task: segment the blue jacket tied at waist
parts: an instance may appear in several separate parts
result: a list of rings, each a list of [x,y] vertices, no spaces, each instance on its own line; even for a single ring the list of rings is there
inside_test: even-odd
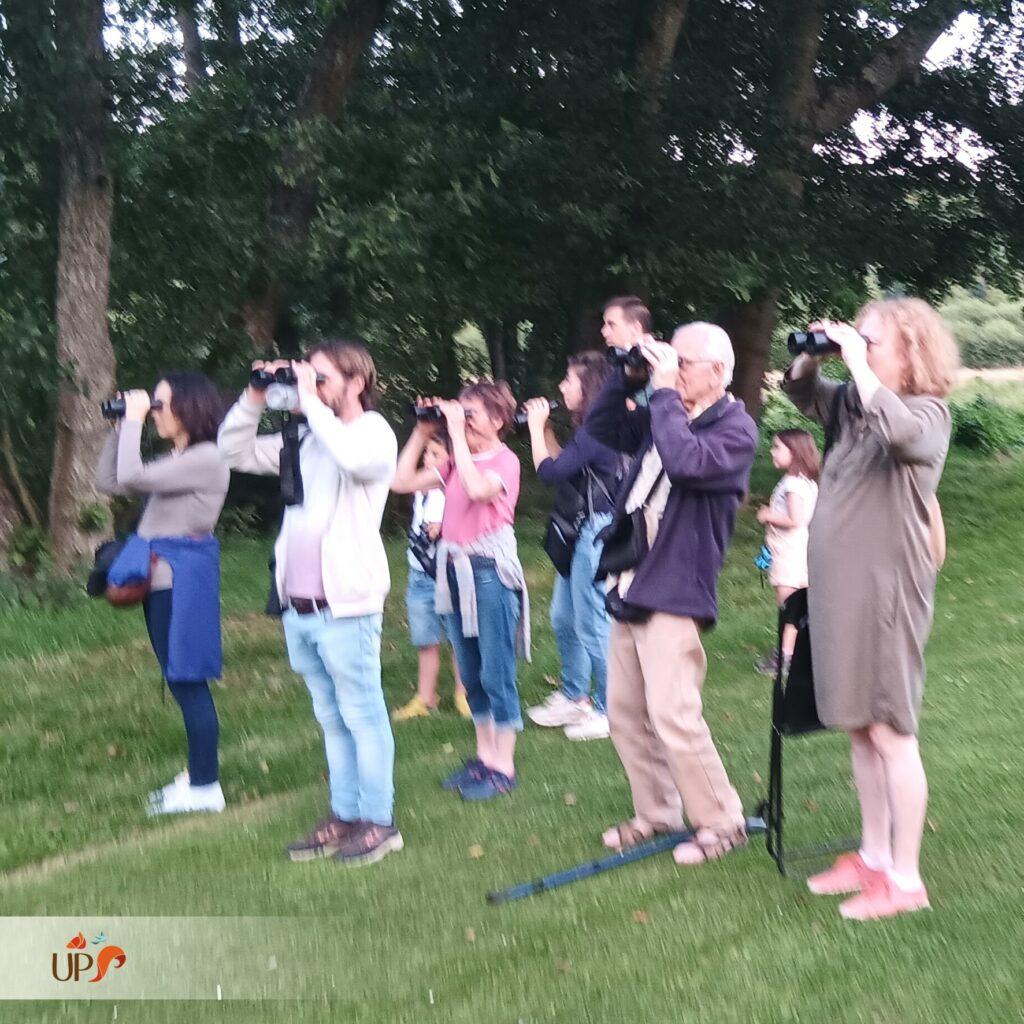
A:
[[[144,539],[133,533],[108,572],[108,581],[116,586],[136,583],[149,577],[151,558],[153,554],[169,562],[173,577],[166,677],[169,682],[192,682],[220,678],[223,665],[220,617],[219,581],[219,543],[213,536],[197,539],[179,537]]]

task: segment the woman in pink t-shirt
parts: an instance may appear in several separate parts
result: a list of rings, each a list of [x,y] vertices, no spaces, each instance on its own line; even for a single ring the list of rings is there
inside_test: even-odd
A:
[[[513,525],[520,484],[520,463],[501,440],[514,419],[516,403],[506,382],[480,382],[463,388],[457,401],[420,399],[419,406],[439,406],[445,418],[452,447],[452,459],[435,469],[418,469],[421,453],[434,427],[421,419],[400,455],[393,490],[401,494],[444,486],[446,499],[438,545],[437,610],[446,616],[447,630],[453,645],[476,729],[476,756],[467,760],[463,768],[442,780],[444,788],[458,791],[465,800],[489,799],[511,791],[517,784],[514,760],[516,737],[522,726],[516,671],[517,643],[528,619],[525,582],[517,553]]]

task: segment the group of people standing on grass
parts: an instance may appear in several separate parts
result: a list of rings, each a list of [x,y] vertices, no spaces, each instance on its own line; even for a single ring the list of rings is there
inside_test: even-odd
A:
[[[435,711],[442,640],[448,638],[456,667],[456,708],[473,722],[475,750],[440,783],[469,802],[496,799],[518,788],[516,744],[523,727],[516,660],[530,655],[530,606],[514,528],[522,468],[504,439],[520,407],[505,382],[473,382],[454,399],[418,398],[422,414],[401,452],[394,431],[375,409],[377,375],[370,353],[360,344],[325,340],[291,366],[297,384],[295,419],[280,433],[260,434],[266,392],[249,386],[218,427],[216,391],[198,374],[168,374],[157,384],[151,415],[171,454],[143,463],[138,447],[151,396],[128,391],[124,419],[107,440],[97,476],[101,488],[148,496],[133,542],[151,582],[145,609],[152,645],[185,720],[189,770],[150,796],[152,813],[222,810],[225,802],[217,775],[217,718],[208,683],[219,671],[220,627],[196,617],[197,593],[217,595],[216,563],[210,561],[211,537],[233,470],[288,477],[273,583],[291,666],[305,681],[325,740],[331,814],[287,850],[293,861],[328,856],[348,865],[371,863],[404,846],[394,818],[394,741],[381,683],[381,615],[391,579],[379,527],[389,490],[415,495],[406,602],[412,641],[420,653],[417,694],[394,719],[424,717]],[[666,343],[653,338],[650,313],[631,295],[607,302],[601,330],[608,348],[635,352],[629,361],[587,351],[570,357],[560,391],[574,431],[563,447],[550,427],[550,402],[533,398],[523,407],[534,468],[557,495],[545,547],[557,567],[550,617],[561,661],[559,689],[527,716],[576,740],[611,737],[629,780],[634,814],[602,834],[605,846],[620,850],[689,822],[692,837],[673,851],[680,865],[715,860],[747,842],[742,808],[703,716],[702,691],[707,665],[701,637],[718,619],[716,587],[759,442],[755,423],[729,391],[735,359],[728,334],[713,323],[683,324]],[[772,439],[772,462],[785,475],[757,519],[765,525],[778,599],[807,585],[816,691],[823,723],[849,732],[863,825],[861,847],[809,882],[812,892],[853,894],[841,907],[844,917],[869,920],[929,905],[917,864],[928,793],[916,738],[936,572],[929,546],[935,494],[951,435],[946,396],[958,362],[955,343],[934,309],[918,299],[869,303],[852,325],[819,321],[849,372],[849,386],[822,377],[819,357],[798,356],[781,385],[797,407],[836,435],[823,467],[810,434],[783,430]],[[778,653],[784,672],[794,637],[786,635]]]

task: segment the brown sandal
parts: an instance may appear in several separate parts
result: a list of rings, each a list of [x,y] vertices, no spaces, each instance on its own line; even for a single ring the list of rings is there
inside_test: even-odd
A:
[[[621,851],[648,840],[658,834],[671,831],[669,828],[650,825],[642,827],[637,824],[636,819],[631,820],[614,825],[603,833],[602,842],[607,848],[617,851]],[[614,835],[615,841],[609,842],[609,835]]]
[[[692,840],[678,845],[673,851],[673,857],[676,863],[684,865],[696,865],[718,859],[735,850],[743,848],[747,843],[746,829],[742,824],[731,832],[720,833],[708,828],[701,828],[697,830]]]

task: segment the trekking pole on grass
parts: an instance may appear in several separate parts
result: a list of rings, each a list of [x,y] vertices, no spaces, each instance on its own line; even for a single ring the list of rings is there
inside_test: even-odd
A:
[[[535,880],[487,893],[486,900],[490,905],[504,903],[551,890],[625,865],[668,850],[693,839],[693,832],[689,830],[666,833],[646,842],[638,844],[627,849]],[[746,818],[747,835],[763,833],[767,829],[764,820],[759,817]]]

